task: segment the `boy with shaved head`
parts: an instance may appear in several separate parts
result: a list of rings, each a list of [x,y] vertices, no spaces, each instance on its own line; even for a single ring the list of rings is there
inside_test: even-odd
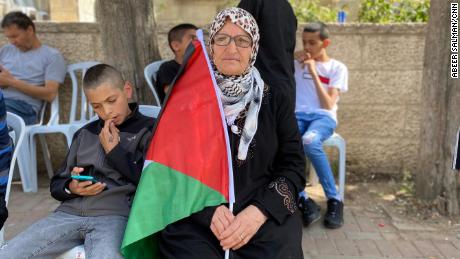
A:
[[[146,151],[153,127],[154,120],[139,113],[137,103],[128,103],[133,91],[131,84],[125,81],[117,70],[107,64],[100,64],[90,68],[86,73],[83,82],[86,97],[99,117],[99,119],[84,126],[74,135],[71,147],[62,166],[51,180],[50,192],[53,197],[62,202],[55,212],[34,224],[14,238],[0,250],[0,258],[28,258],[32,257],[53,258],[74,247],[83,244],[87,258],[122,258],[119,251],[133,197],[140,178]],[[93,180],[84,181],[71,178],[71,175],[92,176]]]

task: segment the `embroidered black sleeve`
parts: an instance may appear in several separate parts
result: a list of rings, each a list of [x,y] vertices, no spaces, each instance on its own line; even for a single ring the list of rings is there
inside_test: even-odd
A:
[[[283,177],[279,177],[273,181],[269,184],[268,188],[273,190],[283,198],[283,204],[288,210],[293,215],[297,208],[294,196],[290,190],[285,178]]]

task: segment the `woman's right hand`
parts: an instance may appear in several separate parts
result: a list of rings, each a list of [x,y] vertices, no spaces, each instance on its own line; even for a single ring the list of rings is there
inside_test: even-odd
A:
[[[221,204],[215,211],[211,221],[211,230],[218,240],[219,239],[220,235],[233,221],[235,217],[231,211],[225,206]]]

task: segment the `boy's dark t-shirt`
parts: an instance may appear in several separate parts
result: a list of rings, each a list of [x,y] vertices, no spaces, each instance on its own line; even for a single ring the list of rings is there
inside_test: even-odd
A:
[[[169,85],[170,85],[178,72],[181,65],[174,60],[169,60],[171,61],[167,61],[161,65],[158,71],[157,75],[157,79],[155,83],[155,88],[156,90],[161,103],[163,103],[163,102],[165,98],[164,86]]]

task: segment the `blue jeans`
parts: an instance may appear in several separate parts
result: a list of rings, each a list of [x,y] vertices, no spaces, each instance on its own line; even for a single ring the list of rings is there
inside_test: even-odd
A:
[[[5,98],[4,101],[5,99],[6,110],[19,116],[23,119],[26,125],[29,125],[37,123],[37,114],[33,109],[31,105],[24,101],[18,100],[9,99]]]
[[[0,258],[13,258],[17,259],[28,258],[54,258],[76,246],[84,244],[86,259],[102,259],[123,258],[120,252],[121,244],[127,221],[127,217],[113,215],[109,216],[87,217],[77,216],[58,211],[38,221],[16,236],[0,249]]]
[[[296,112],[296,117],[303,144],[304,150],[308,158],[311,162],[317,174],[325,194],[328,199],[335,198],[333,199],[342,200],[335,185],[335,181],[332,170],[322,144],[326,140],[333,134],[337,125],[335,120],[328,116],[321,114]],[[308,197],[305,190],[298,195],[306,198]]]

